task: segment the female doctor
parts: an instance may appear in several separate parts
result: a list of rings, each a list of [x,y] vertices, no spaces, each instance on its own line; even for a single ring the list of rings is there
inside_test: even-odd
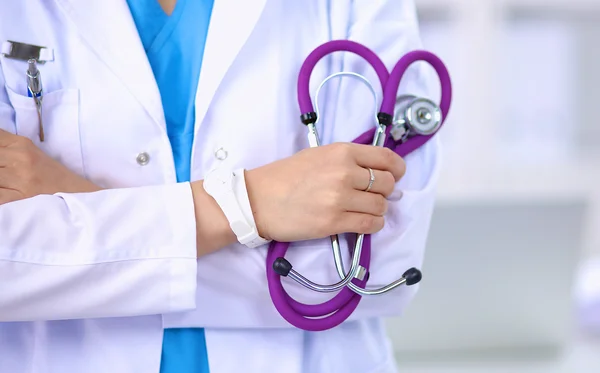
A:
[[[335,144],[307,150],[306,130],[299,120],[295,91],[298,69],[311,50],[330,39],[353,39],[376,51],[389,67],[406,52],[421,47],[413,0],[242,0],[0,0],[0,38],[4,53],[0,62],[0,372],[171,373],[285,372],[290,373],[394,372],[397,368],[380,317],[400,314],[415,294],[405,287],[383,296],[365,298],[349,321],[331,330],[312,334],[292,327],[277,314],[268,294],[265,272],[266,242],[273,240],[296,242],[287,257],[315,280],[332,283],[336,280],[328,235],[345,232],[374,233],[371,286],[387,284],[407,267],[420,266],[431,213],[438,165],[437,143],[431,142],[403,160],[385,149],[347,143],[372,126],[372,107],[366,89],[349,80],[328,85],[323,100],[322,142]],[[211,196],[202,186],[213,170],[234,174],[235,197],[247,208],[255,233],[250,244],[236,235],[222,209],[232,201]],[[11,41],[45,47],[38,66],[43,84],[42,124],[27,89],[27,62],[6,53]],[[344,69],[375,77],[365,63],[342,52],[320,62],[312,78],[314,85],[330,74]],[[428,95],[428,72],[416,64],[406,77],[401,90]],[[306,304],[323,300],[320,295],[285,282],[290,294]],[[369,167],[374,170],[375,183],[368,193]]]

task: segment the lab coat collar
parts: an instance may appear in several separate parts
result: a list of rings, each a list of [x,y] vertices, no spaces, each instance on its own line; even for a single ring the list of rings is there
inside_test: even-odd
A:
[[[140,103],[155,123],[166,130],[166,126],[160,93],[154,76],[126,1],[108,0],[55,0],[62,8],[76,26],[86,45],[93,50],[98,58],[104,62]],[[68,53],[78,53],[75,49]]]
[[[267,0],[215,0],[211,17],[207,38],[196,98],[196,131],[202,122],[213,98],[223,78],[250,35],[259,19]]]
[[[128,88],[155,122],[162,127],[166,128],[165,120],[159,91],[126,1],[106,0],[54,0],[59,3],[77,27],[87,45],[95,51],[97,56],[107,65]],[[262,13],[266,0],[215,0],[212,11],[196,98],[196,130],[203,120],[211,102],[224,76],[248,38]]]

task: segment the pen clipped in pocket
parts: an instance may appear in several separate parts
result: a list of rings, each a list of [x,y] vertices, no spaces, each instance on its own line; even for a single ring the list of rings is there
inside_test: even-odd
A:
[[[44,94],[43,99],[42,119],[44,128],[44,142],[40,141],[38,109],[34,98],[19,94],[6,87],[10,103],[15,112],[15,126],[16,134],[28,138],[44,152],[74,172],[84,175],[79,119],[79,89],[63,89]]]

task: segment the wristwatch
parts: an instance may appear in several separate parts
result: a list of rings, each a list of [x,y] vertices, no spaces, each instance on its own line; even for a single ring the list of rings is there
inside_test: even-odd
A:
[[[204,179],[203,186],[206,192],[213,197],[222,210],[227,219],[232,230],[241,244],[251,248],[255,248],[271,242],[259,236],[251,209],[245,182],[244,173],[244,169],[241,169],[233,171],[225,169],[216,168],[207,174]]]

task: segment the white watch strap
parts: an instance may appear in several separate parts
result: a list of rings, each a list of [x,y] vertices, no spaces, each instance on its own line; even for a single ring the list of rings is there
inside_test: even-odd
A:
[[[246,236],[240,240],[240,243],[245,244],[246,246],[254,248],[271,242],[259,236],[250,203],[245,180],[245,169],[238,169],[233,172],[233,191],[243,214],[246,220],[254,229],[255,234]]]
[[[240,169],[233,172],[226,170],[214,170],[206,176],[204,181],[206,192],[214,198],[228,220],[231,228],[240,243],[250,248],[254,248],[268,243],[268,241],[259,236],[251,209],[246,187],[244,175],[244,170]]]

